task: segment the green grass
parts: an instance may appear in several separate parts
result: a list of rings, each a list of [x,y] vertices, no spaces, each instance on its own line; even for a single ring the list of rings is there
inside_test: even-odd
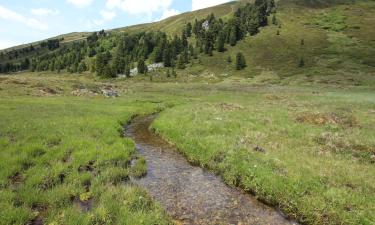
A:
[[[159,105],[151,103],[138,103],[134,101],[123,99],[119,101],[100,97],[47,96],[32,97],[22,96],[22,92],[26,90],[25,85],[19,84],[17,88],[11,89],[12,82],[9,86],[1,85],[9,91],[17,89],[21,92],[10,97],[3,93],[0,102],[0,149],[0,209],[0,224],[25,224],[38,215],[44,218],[44,224],[166,224],[170,221],[161,208],[155,204],[145,192],[129,182],[129,176],[131,172],[130,162],[135,151],[133,142],[121,136],[122,124],[130,119],[133,114],[142,114],[154,112]],[[87,213],[82,213],[74,202],[78,199],[84,201],[93,200],[93,209]],[[58,83],[53,80],[44,80],[45,85],[51,84],[51,88]],[[138,166],[138,174],[142,168]]]
[[[24,224],[40,214],[47,224],[165,224],[171,222],[163,211],[142,189],[131,184],[129,176],[141,177],[146,174],[147,162],[135,153],[134,144],[120,135],[123,124],[136,114],[143,114],[164,110],[153,125],[157,132],[176,145],[189,160],[218,173],[227,183],[256,194],[261,199],[281,208],[286,214],[308,224],[375,224],[375,178],[373,173],[375,156],[375,118],[374,71],[375,2],[362,0],[351,3],[347,1],[310,1],[280,0],[277,16],[280,25],[268,25],[256,36],[246,38],[234,47],[227,46],[227,51],[223,53],[214,52],[212,58],[201,54],[197,60],[192,60],[185,70],[177,70],[178,78],[167,78],[165,69],[152,73],[153,83],[148,76],[139,76],[129,80],[100,80],[91,75],[41,73],[0,76],[0,224]],[[181,15],[157,23],[135,26],[120,30],[130,32],[161,29],[170,34],[178,32],[186,22],[205,17],[212,12],[224,18],[233,12],[235,4],[230,3],[209,9]],[[244,52],[249,67],[238,72],[226,59],[231,55],[233,62],[238,51]],[[117,90],[122,97],[115,99],[101,97],[101,89],[110,86]],[[82,213],[76,201],[93,201],[93,209],[86,213]],[[81,33],[73,34],[66,41],[81,37]],[[302,57],[306,64],[302,69],[297,66]],[[130,160],[138,157],[133,167]]]
[[[278,206],[289,215],[307,224],[373,224],[375,220],[374,214],[375,206],[375,182],[374,178],[375,131],[373,125],[375,118],[373,111],[375,95],[370,92],[348,92],[317,90],[319,94],[313,95],[310,89],[278,88],[255,89],[249,92],[238,87],[235,92],[213,92],[193,103],[181,105],[163,112],[153,125],[157,132],[176,145],[191,162],[210,169],[221,175],[227,184],[241,187],[273,205]],[[266,152],[257,151],[258,147]],[[319,115],[311,120],[312,115]]]
[[[269,84],[275,76],[272,72],[264,73],[270,80],[235,78],[222,77],[214,80],[209,76],[189,80],[179,72],[178,78],[155,77],[154,82],[142,76],[129,80],[96,80],[88,75],[25,74],[1,77],[0,90],[1,163],[0,178],[1,218],[4,223],[23,224],[36,216],[36,211],[41,211],[41,215],[48,223],[63,224],[88,224],[96,222],[118,224],[165,224],[168,220],[163,211],[149,199],[144,191],[128,182],[130,176],[140,177],[146,174],[147,162],[135,154],[133,143],[120,135],[122,125],[134,115],[164,110],[153,125],[157,132],[173,143],[194,163],[210,169],[221,175],[225,182],[256,194],[261,199],[281,208],[286,214],[308,224],[374,224],[375,181],[373,175],[375,151],[373,125],[375,121],[373,88],[351,87],[341,90],[327,86],[282,86]],[[119,91],[121,97],[114,99],[101,97],[100,88],[110,86]],[[75,203],[76,199],[93,201],[95,207],[87,213],[82,213]],[[91,92],[76,92],[80,88]],[[136,158],[135,164],[131,165],[131,160]]]

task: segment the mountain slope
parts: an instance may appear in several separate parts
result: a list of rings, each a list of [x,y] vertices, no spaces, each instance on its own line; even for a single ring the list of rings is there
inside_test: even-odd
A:
[[[235,46],[226,45],[227,52],[222,53],[214,52],[212,57],[201,53],[197,60],[191,60],[186,69],[177,72],[182,76],[208,74],[213,74],[217,77],[236,75],[251,78],[251,82],[294,83],[314,83],[373,86],[375,82],[374,74],[375,61],[373,57],[375,50],[375,32],[372,28],[375,21],[375,2],[363,0],[358,1],[340,0],[321,1],[317,0],[281,0],[277,2],[276,25],[271,25],[272,17],[268,18],[270,25],[261,29],[260,33],[254,36],[248,36]],[[193,12],[186,13],[172,17],[162,21],[116,29],[107,31],[114,35],[121,33],[129,34],[142,32],[161,31],[169,35],[180,33],[188,22],[207,17],[211,13],[225,21],[232,17],[239,6],[251,1],[233,2]],[[237,71],[232,63],[227,63],[229,56],[233,61],[238,51],[244,52],[248,65],[245,70]],[[10,62],[23,61],[22,52],[17,59],[8,60],[3,51],[0,65]],[[70,38],[66,46],[78,39],[86,38],[89,33],[79,34]],[[193,36],[188,42],[194,44],[196,40]],[[52,51],[46,50],[38,53],[42,55]],[[27,57],[32,57],[33,53],[23,54]],[[150,59],[147,63],[153,63]]]

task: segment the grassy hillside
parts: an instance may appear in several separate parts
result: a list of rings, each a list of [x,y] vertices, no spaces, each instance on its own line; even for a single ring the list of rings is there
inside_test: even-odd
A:
[[[234,47],[226,46],[227,50],[224,54],[215,51],[212,58],[200,53],[198,60],[192,60],[187,69],[178,73],[182,75],[204,75],[211,74],[216,77],[239,76],[250,78],[255,82],[285,83],[311,83],[373,86],[375,84],[374,71],[375,63],[373,55],[375,54],[375,32],[372,28],[375,21],[375,2],[370,0],[350,1],[327,1],[309,0],[303,1],[279,0],[276,17],[278,24],[264,27],[258,35],[246,38]],[[242,1],[228,3],[210,8],[182,14],[158,22],[117,29],[110,31],[113,35],[119,32],[136,33],[144,31],[161,31],[171,34],[180,33],[187,22],[191,22],[195,20],[204,18],[211,13],[224,19],[230,17],[237,8],[248,1]],[[233,64],[226,62],[229,56],[234,61],[236,53],[240,51],[244,53],[249,67],[242,71],[236,71]],[[76,33],[64,36],[64,41],[60,44],[67,45],[78,40],[84,40],[88,33]],[[40,49],[24,55],[29,57],[48,53],[48,49]],[[304,61],[304,67],[299,67],[300,60]],[[2,63],[7,62],[6,58],[2,58]],[[195,43],[194,36],[189,41]]]
[[[348,4],[331,4],[324,7],[312,7],[308,4],[296,4],[292,1],[285,0],[279,2],[277,17],[279,25],[274,25],[263,28],[259,34],[253,37],[248,37],[234,47],[227,46],[228,51],[224,53],[215,53],[213,57],[203,57],[199,60],[192,63],[191,67],[185,72],[197,75],[211,73],[217,76],[227,76],[236,75],[250,78],[253,82],[278,83],[316,83],[334,85],[338,84],[347,85],[356,85],[373,86],[375,82],[375,63],[373,55],[375,54],[375,31],[371,28],[375,22],[375,1],[358,1]],[[227,62],[228,55],[234,60],[238,51],[244,52],[249,66],[243,71],[236,71],[233,64]],[[302,58],[306,65],[300,69],[299,63]]]

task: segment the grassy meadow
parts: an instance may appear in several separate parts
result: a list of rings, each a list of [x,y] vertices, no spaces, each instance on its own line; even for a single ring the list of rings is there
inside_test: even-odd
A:
[[[56,78],[46,79],[41,83],[38,78],[25,80],[1,77],[0,124],[0,224],[23,224],[43,218],[43,224],[168,224],[169,220],[163,210],[140,188],[132,184],[129,180],[130,175],[144,174],[146,168],[141,166],[131,168],[130,162],[136,155],[133,142],[121,136],[122,126],[135,114],[143,114],[155,111],[157,104],[144,102],[140,103],[132,99],[113,100],[102,97],[67,96],[63,93],[56,95],[57,91],[63,91],[70,83]],[[28,90],[35,91],[35,95],[28,93]],[[47,95],[41,86],[49,90]],[[81,86],[86,84],[77,81]],[[60,88],[55,90],[56,85]]]
[[[180,106],[164,111],[153,125],[157,132],[179,148],[192,163],[205,167],[217,173],[230,185],[237,186],[254,194],[264,201],[280,208],[288,215],[306,224],[373,224],[375,220],[375,185],[374,167],[375,159],[375,131],[373,125],[375,121],[375,97],[374,92],[338,91],[292,88],[258,88],[240,91],[244,87],[239,87],[234,91],[226,91],[210,94],[193,103]]]
[[[0,224],[26,224],[43,220],[43,224],[173,224],[172,218],[140,187],[133,184],[130,178],[146,175],[147,163],[135,150],[131,140],[122,136],[123,126],[135,115],[161,112],[151,128],[178,148],[191,163],[208,169],[219,175],[229,185],[238,187],[255,195],[261,200],[280,209],[288,216],[306,224],[375,224],[375,63],[374,59],[375,49],[375,2],[368,0],[351,1],[350,5],[333,3],[350,2],[345,0],[316,1],[304,0],[278,0],[277,23],[263,28],[257,36],[248,36],[233,47],[227,45],[224,53],[214,52],[212,57],[202,54],[196,59],[191,58],[186,70],[177,70],[177,77],[167,77],[165,69],[129,79],[102,80],[92,74],[44,73],[18,73],[0,76]],[[159,22],[112,30],[128,33],[161,29],[171,35],[179,32],[186,23],[196,18],[204,18],[211,12],[225,20],[233,13],[237,4],[229,3],[220,6],[179,15]],[[244,70],[235,71],[235,55],[243,51],[248,65]],[[101,94],[101,89],[114,89],[121,95],[117,98],[106,98]],[[88,33],[74,33],[64,36],[66,43],[82,38]],[[301,58],[305,65],[299,68]],[[188,42],[196,43],[193,36]],[[230,55],[232,62],[227,62]]]
[[[205,82],[188,82],[165,77],[151,82],[147,77],[130,80],[97,80],[87,75],[57,75],[45,73],[41,74],[24,74],[0,77],[0,129],[0,172],[1,224],[23,224],[36,218],[43,218],[44,224],[167,224],[171,221],[162,209],[139,187],[132,185],[128,177],[144,175],[147,163],[141,157],[137,166],[131,167],[131,160],[138,157],[131,140],[121,137],[122,126],[134,115],[162,111],[153,125],[156,132],[175,145],[192,163],[209,169],[220,175],[228,185],[237,186],[255,195],[261,200],[279,208],[287,215],[307,224],[373,224],[375,208],[375,178],[373,173],[375,160],[375,100],[373,89],[362,87],[350,87],[339,89],[330,87],[257,85],[245,78],[226,79],[214,82],[208,78]],[[120,92],[120,98],[104,98],[97,90],[109,86]]]

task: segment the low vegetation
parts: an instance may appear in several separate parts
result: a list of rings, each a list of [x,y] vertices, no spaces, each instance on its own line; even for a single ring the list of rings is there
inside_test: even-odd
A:
[[[375,96],[370,92],[320,90],[314,96],[312,89],[276,88],[256,88],[246,89],[246,86],[232,88],[237,92],[212,92],[204,97],[197,97],[194,102],[169,109],[162,113],[152,126],[158,133],[178,147],[183,154],[193,163],[209,169],[222,176],[228,184],[239,187],[252,193],[262,200],[281,208],[286,214],[306,224],[374,224],[375,181],[373,174],[375,162],[375,132],[373,124],[375,117],[373,112]]]
[[[152,126],[158,134],[178,147],[190,162],[215,172],[229,185],[240,187],[263,201],[281,209],[286,215],[305,224],[375,224],[375,218],[375,129],[375,95],[374,44],[375,2],[368,0],[279,0],[275,9],[273,1],[257,1],[249,6],[245,0],[177,16],[160,22],[114,30],[91,33],[78,33],[0,52],[1,72],[32,70],[0,76],[0,224],[25,224],[42,220],[44,224],[171,224],[170,218],[142,189],[131,182],[147,174],[147,162],[135,152],[134,143],[122,135],[123,126],[133,115],[161,112]],[[148,72],[148,65],[160,62],[166,66]],[[143,75],[131,76],[134,68]],[[114,79],[119,73],[123,77]]]
[[[0,224],[26,224],[34,220],[42,220],[44,224],[168,224],[169,220],[161,208],[155,204],[145,192],[130,182],[129,178],[133,173],[142,174],[146,172],[145,162],[141,160],[137,165],[134,173],[131,166],[131,160],[135,151],[133,142],[121,136],[122,124],[130,119],[133,114],[143,114],[152,112],[159,106],[151,103],[138,103],[134,100],[124,99],[117,101],[98,96],[90,98],[86,96],[76,97],[68,92],[70,96],[64,96],[64,89],[70,87],[71,83],[59,79],[58,83],[54,80],[44,79],[38,86],[48,86],[52,89],[57,84],[60,88],[60,94],[54,93],[39,95],[39,90],[33,78],[27,81],[31,89],[35,89],[36,96],[26,96],[27,88],[25,83],[13,78],[9,78],[12,82],[7,83],[2,80],[1,90],[14,91],[10,96],[1,91],[0,109],[0,146],[1,150],[0,155]],[[75,79],[75,85],[94,85],[89,83],[81,83]]]

